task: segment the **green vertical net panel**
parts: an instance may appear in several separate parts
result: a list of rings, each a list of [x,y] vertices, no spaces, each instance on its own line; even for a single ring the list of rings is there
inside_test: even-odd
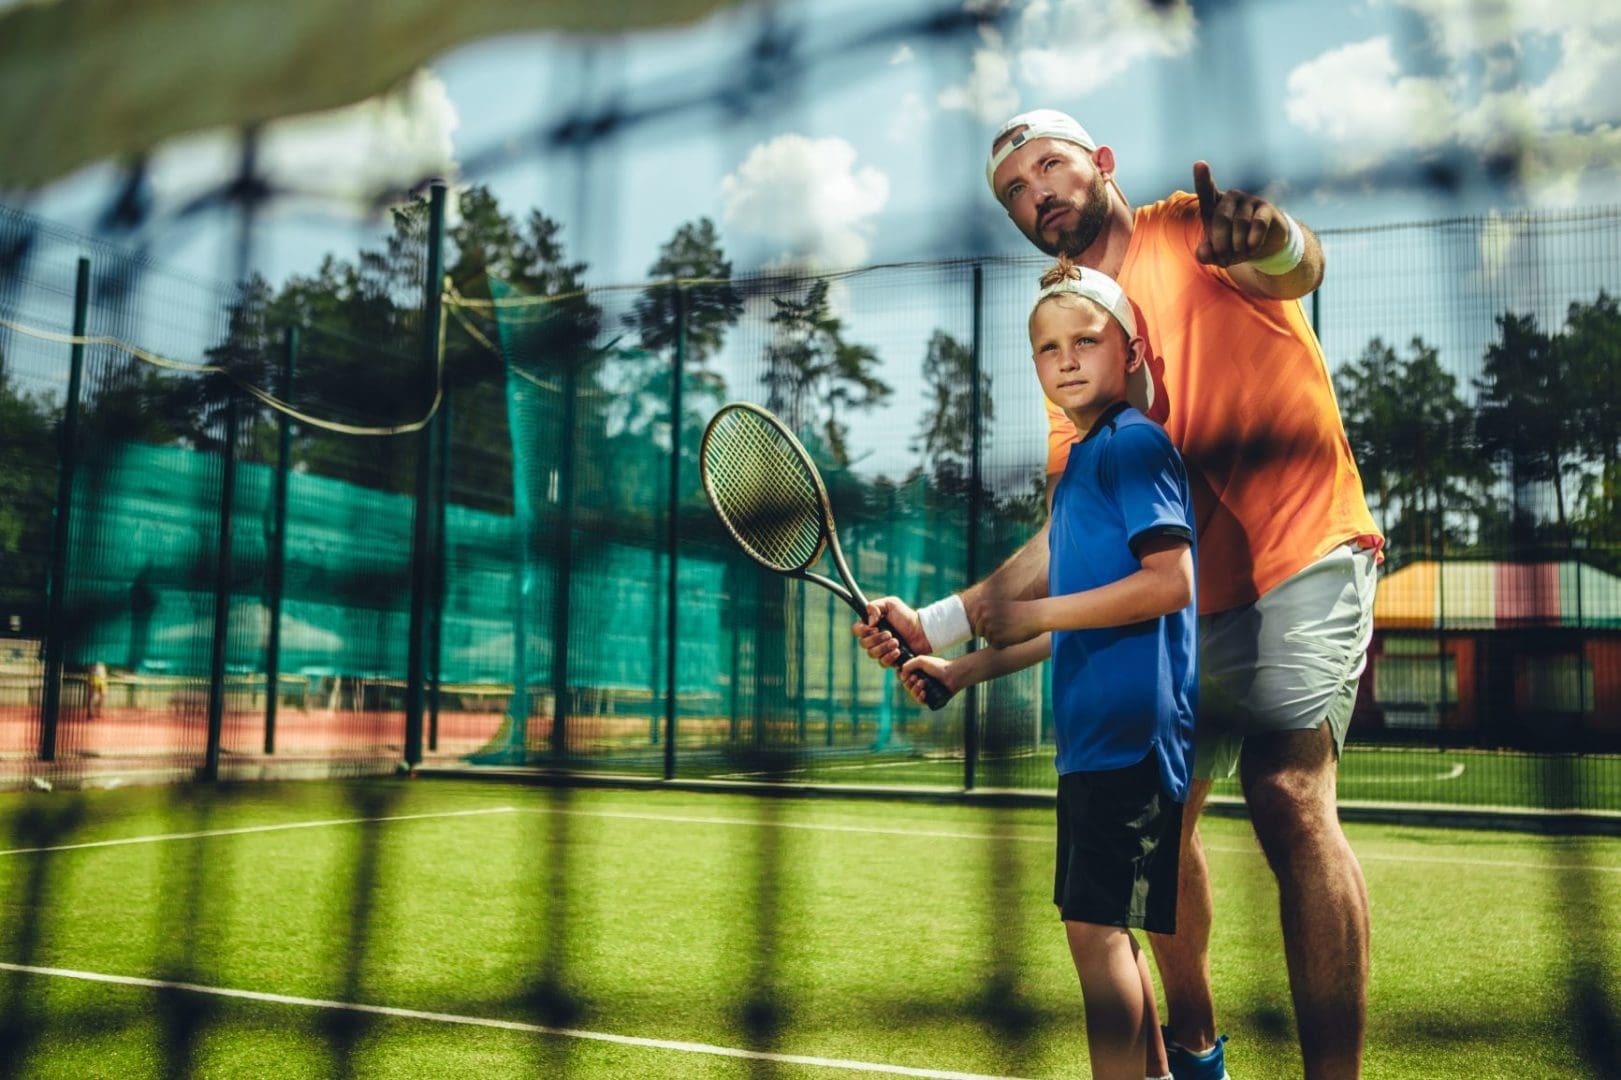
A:
[[[967,396],[957,394],[926,424],[914,392],[935,349],[933,379],[945,387],[961,374],[971,335],[970,277],[964,266],[870,274],[832,294],[814,278],[755,278],[732,283],[743,302],[721,345],[704,350],[660,329],[655,291],[547,303],[495,282],[490,286],[505,368],[512,454],[514,575],[508,604],[513,720],[484,760],[607,760],[632,771],[663,766],[666,715],[676,715],[677,767],[683,775],[783,775],[798,779],[959,785],[963,776],[963,701],[933,715],[914,706],[891,674],[871,665],[849,632],[853,614],[829,594],[772,576],[741,556],[721,532],[701,493],[696,453],[703,425],[722,401],[744,397],[771,405],[797,429],[824,473],[850,563],[868,595],[936,596],[966,585]],[[981,692],[982,723],[1010,735],[990,740],[998,753],[1043,782],[1040,672],[1032,672]],[[894,316],[909,298],[950,294],[949,327],[930,334]],[[860,350],[882,393],[825,377],[825,360]],[[1030,535],[1028,527],[988,528],[981,558],[996,560]],[[680,425],[671,424],[671,378],[682,346],[686,346]],[[675,672],[668,672],[670,603],[676,606]],[[669,495],[672,441],[680,459],[678,499]],[[983,520],[1000,520],[998,495],[985,495]],[[671,512],[677,514],[677,548],[669,545]],[[672,597],[669,559],[678,564]]]
[[[670,357],[638,348],[616,330],[624,316],[614,299],[545,302],[492,279],[491,290],[505,371],[507,420],[512,450],[511,571],[504,608],[510,624],[498,635],[511,645],[507,682],[514,687],[507,730],[478,760],[550,760],[653,772],[663,769],[668,677],[668,514]],[[678,564],[676,707],[697,732],[718,714],[723,693],[717,682],[724,565],[682,553]]]
[[[64,558],[62,643],[65,665],[57,760],[101,763],[139,756],[186,769],[201,764],[207,743],[208,697],[220,534],[227,418],[216,384],[195,373],[161,369],[126,350],[101,343],[86,346],[68,511],[71,524]],[[232,305],[242,302],[238,292],[186,278],[127,255],[93,252],[88,333],[144,342],[152,352],[195,356],[228,338]],[[74,686],[97,664],[109,670],[106,700],[97,714]],[[183,446],[188,457],[167,476],[139,452],[142,448]],[[177,523],[167,499],[213,512]]]

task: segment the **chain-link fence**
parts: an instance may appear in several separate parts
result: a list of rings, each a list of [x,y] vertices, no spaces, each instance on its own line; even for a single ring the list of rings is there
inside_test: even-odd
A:
[[[1022,325],[1039,258],[907,264],[825,276],[733,275],[707,221],[688,229],[667,283],[586,290],[541,225],[495,249],[463,220],[445,236],[428,199],[401,209],[386,247],[276,288],[257,280],[226,291],[10,212],[0,225],[18,268],[0,294],[6,559],[0,572],[4,745],[11,775],[135,768],[203,769],[299,760],[366,766],[430,759],[535,764],[643,774],[903,785],[1046,788],[1050,779],[1051,717],[1039,668],[965,693],[938,714],[922,711],[855,644],[849,610],[828,594],[773,578],[734,552],[702,498],[696,459],[703,423],[726,399],[766,402],[800,432],[825,474],[849,562],[866,592],[925,602],[984,576],[1041,524],[1045,425]],[[1616,810],[1620,800],[1621,698],[1621,519],[1617,518],[1621,211],[1588,211],[1324,232],[1329,278],[1310,300],[1375,516],[1388,536],[1373,646],[1341,778],[1344,797]],[[1556,754],[1571,782],[1553,791],[1535,754]]]

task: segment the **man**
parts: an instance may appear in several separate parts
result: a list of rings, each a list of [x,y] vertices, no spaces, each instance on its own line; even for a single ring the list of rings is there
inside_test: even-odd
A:
[[[1368,970],[1368,903],[1360,867],[1341,830],[1335,807],[1335,770],[1371,635],[1375,554],[1383,542],[1369,514],[1319,346],[1298,302],[1322,280],[1323,257],[1315,237],[1270,202],[1237,190],[1220,191],[1204,161],[1194,164],[1194,190],[1133,211],[1114,180],[1115,156],[1063,112],[1037,110],[1011,118],[993,140],[986,178],[1010,218],[1034,245],[1115,277],[1141,309],[1152,377],[1137,388],[1133,403],[1162,424],[1187,462],[1197,526],[1200,693],[1193,781],[1184,822],[1176,936],[1150,936],[1168,1004],[1172,1072],[1180,1079],[1226,1076],[1210,990],[1208,962],[1211,900],[1206,864],[1195,825],[1212,780],[1239,771],[1254,828],[1278,882],[1286,956],[1307,1079],[1360,1076]],[[994,623],[1007,602],[1041,595],[1047,579],[1048,531],[1046,527],[989,578],[918,613],[894,597],[873,604],[919,654],[946,649]],[[1049,402],[1048,492],[1064,468],[1075,433]],[[854,628],[870,655],[889,665],[899,652],[872,618]]]

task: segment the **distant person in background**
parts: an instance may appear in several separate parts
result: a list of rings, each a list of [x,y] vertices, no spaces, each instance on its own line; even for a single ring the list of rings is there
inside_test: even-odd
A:
[[[1319,344],[1298,301],[1321,284],[1324,263],[1317,238],[1278,207],[1245,191],[1218,189],[1206,162],[1193,165],[1193,193],[1181,192],[1133,209],[1115,181],[1114,154],[1065,113],[1041,109],[1010,118],[993,138],[985,178],[1010,219],[1035,246],[1113,276],[1139,306],[1148,355],[1131,400],[1166,431],[1186,462],[1194,505],[1198,553],[1199,714],[1195,731],[1194,777],[1184,819],[1176,936],[1150,936],[1167,1001],[1170,1062],[1176,1080],[1224,1080],[1224,1037],[1217,1037],[1208,958],[1212,903],[1207,866],[1195,825],[1213,780],[1239,772],[1253,827],[1278,882],[1284,944],[1306,1080],[1360,1077],[1367,1007],[1369,918],[1365,880],[1336,815],[1336,768],[1371,638],[1376,556],[1383,541],[1368,509]],[[883,598],[854,630],[875,660],[892,665],[899,653],[892,635],[874,628],[881,614],[918,654],[947,649],[978,633],[999,644],[985,614],[1003,600],[1028,598],[1047,582],[1049,524],[987,579],[918,613],[896,597]],[[1078,440],[1074,425],[1049,401],[1048,497]]]
[[[91,666],[89,674],[89,696],[88,701],[90,719],[98,719],[103,715],[108,687],[108,670],[104,662],[96,661]]]

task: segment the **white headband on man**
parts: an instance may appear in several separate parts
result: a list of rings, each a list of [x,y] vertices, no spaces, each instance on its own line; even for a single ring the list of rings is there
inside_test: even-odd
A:
[[[1102,306],[1124,329],[1129,340],[1138,337],[1135,315],[1131,303],[1115,280],[1102,272],[1085,267],[1075,267],[1081,277],[1066,277],[1042,289],[1032,306],[1032,312],[1045,300],[1056,295],[1068,294],[1091,300]]]
[[[1018,148],[1033,139],[1050,138],[1071,142],[1089,151],[1097,149],[1097,143],[1075,119],[1061,111],[1049,109],[1036,109],[1016,115],[1003,124],[991,141],[992,148],[1010,132],[1022,127],[1026,129],[1016,134],[998,149],[993,149],[988,158],[985,176],[993,194],[997,195],[994,180],[996,168]]]

